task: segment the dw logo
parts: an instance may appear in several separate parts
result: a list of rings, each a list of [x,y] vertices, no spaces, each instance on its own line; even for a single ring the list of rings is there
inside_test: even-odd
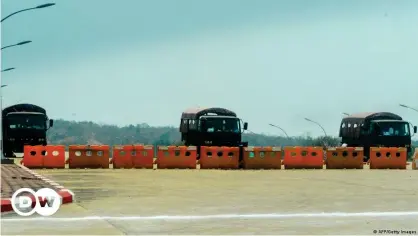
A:
[[[50,216],[54,214],[59,210],[61,203],[61,197],[57,192],[52,189],[48,188],[44,188],[40,189],[36,192],[29,188],[21,188],[14,193],[11,199],[12,207],[17,214],[21,216],[30,216],[36,212],[40,215],[45,216]],[[33,199],[35,199],[35,204],[33,208],[32,207],[33,203]],[[28,196],[29,194],[33,196],[32,198]],[[18,197],[19,194],[23,195]]]

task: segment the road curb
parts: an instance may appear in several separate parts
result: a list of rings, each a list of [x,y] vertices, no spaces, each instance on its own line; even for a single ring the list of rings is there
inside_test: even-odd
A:
[[[75,194],[70,190],[65,188],[54,181],[51,180],[43,176],[38,174],[32,170],[22,165],[16,165],[33,175],[56,188],[59,191],[57,191],[61,198],[61,204],[66,204],[70,203],[75,202]],[[2,198],[1,201],[1,213],[3,213],[13,211],[12,203],[11,202],[11,198]],[[35,198],[34,196],[30,196],[33,202],[32,207],[32,209],[35,205]],[[43,203],[45,202],[40,201]]]

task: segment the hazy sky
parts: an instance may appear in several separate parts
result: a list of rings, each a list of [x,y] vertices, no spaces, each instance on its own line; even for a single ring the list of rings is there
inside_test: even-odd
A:
[[[26,101],[46,108],[51,118],[93,121],[120,125],[142,123],[179,126],[181,111],[192,106],[217,106],[232,109],[248,123],[251,131],[280,135],[280,130],[269,127],[268,123],[278,124],[291,135],[300,135],[308,132],[314,135],[321,135],[321,129],[313,124],[305,121],[306,116],[321,123],[329,134],[337,135],[342,112],[385,111],[394,112],[418,124],[418,113],[399,107],[398,102],[418,107],[418,1],[352,0],[327,1],[323,0],[146,0],[55,0],[57,6],[26,12],[13,16],[2,23],[2,46],[32,39],[32,44],[2,50],[2,67],[16,67],[16,70],[2,73],[2,83],[9,85],[3,90],[4,106]],[[14,11],[48,2],[44,0],[1,0],[2,17]]]

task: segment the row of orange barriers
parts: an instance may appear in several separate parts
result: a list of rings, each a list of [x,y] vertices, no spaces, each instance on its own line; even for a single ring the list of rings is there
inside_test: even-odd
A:
[[[112,152],[112,158],[110,158],[110,145],[70,145],[68,161],[65,155],[65,146],[59,145],[55,146],[50,145],[46,146],[25,146],[22,163],[29,168],[65,168],[67,163],[69,168],[109,168],[112,163],[114,169],[125,168],[138,168],[153,169],[155,163],[159,169],[196,169],[199,163],[201,169],[237,169],[241,167],[245,169],[281,169],[282,165],[287,169],[323,169],[324,163],[327,169],[363,169],[363,164],[364,153],[362,148],[344,147],[330,148],[324,152],[323,147],[286,147],[282,149],[278,147],[245,147],[242,160],[240,160],[240,151],[238,147],[202,147],[198,156],[197,147],[177,146],[157,146],[157,158],[154,157],[154,147],[149,145],[136,145],[114,146]],[[369,161],[370,169],[406,169],[407,163],[407,150],[403,148],[371,148]],[[418,152],[416,150],[413,168],[417,170]]]

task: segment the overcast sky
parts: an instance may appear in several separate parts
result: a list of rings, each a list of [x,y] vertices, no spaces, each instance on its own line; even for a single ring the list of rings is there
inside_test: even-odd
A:
[[[57,6],[21,13],[11,17],[2,23],[2,46],[32,39],[32,44],[2,50],[2,67],[16,67],[16,70],[2,73],[2,83],[9,85],[3,90],[4,106],[27,101],[45,107],[50,117],[74,120],[91,120],[97,122],[121,125],[141,123],[179,126],[181,111],[192,106],[216,106],[232,109],[247,122],[251,131],[277,135],[281,131],[270,127],[268,123],[278,124],[291,135],[321,135],[321,129],[313,124],[305,121],[304,116],[320,122],[330,135],[337,135],[342,112],[385,111],[394,112],[418,124],[418,113],[399,107],[399,102],[418,107],[418,1],[352,0],[341,1],[309,0],[174,0],[55,0]],[[2,16],[17,10],[49,2],[44,0],[2,0]]]

